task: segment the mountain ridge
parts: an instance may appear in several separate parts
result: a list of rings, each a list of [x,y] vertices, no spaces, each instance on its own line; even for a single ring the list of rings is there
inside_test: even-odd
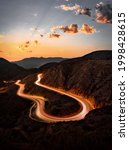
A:
[[[2,84],[5,79],[7,81],[12,80],[16,80],[24,77],[33,72],[33,70],[27,70],[15,64],[14,64],[3,58],[0,58],[0,84]]]
[[[92,104],[94,104],[96,108],[99,107],[103,107],[107,105],[111,105],[111,91],[112,87],[111,83],[112,79],[112,51],[97,51],[81,57],[65,60],[59,63],[51,63],[44,65],[39,68],[37,73],[39,72],[43,74],[43,79],[42,77],[41,83],[50,86],[63,89],[85,97],[94,97],[96,101]],[[27,83],[28,81],[31,82],[32,78],[37,78],[36,75],[30,75],[29,77],[25,78],[23,82]]]
[[[48,63],[55,62],[60,62],[67,59],[68,58],[56,57],[50,57],[44,58],[46,57],[31,57],[29,58],[25,58],[21,60],[13,62],[12,63],[16,64],[26,69],[34,68],[38,68],[43,65]]]

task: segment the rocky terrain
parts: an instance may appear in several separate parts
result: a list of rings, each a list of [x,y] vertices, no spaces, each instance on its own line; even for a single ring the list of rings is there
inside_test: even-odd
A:
[[[21,67],[6,60],[2,58],[0,58],[0,85],[4,86],[4,82],[2,81],[8,81],[6,82],[16,81],[18,79],[23,78],[28,75],[33,73],[36,72],[36,69],[33,69],[27,70]]]
[[[111,51],[98,51],[82,57],[63,61],[59,63],[50,63],[42,66],[38,69],[34,70],[31,72],[26,70],[22,68],[23,75],[19,71],[15,71],[18,73],[14,75],[13,73],[9,75],[10,79],[2,74],[0,80],[1,81],[8,79],[12,80],[14,77],[21,79],[23,83],[26,83],[26,87],[25,92],[27,93],[41,95],[45,96],[50,101],[46,105],[46,111],[51,114],[57,115],[63,115],[68,113],[72,113],[78,110],[78,104],[73,100],[65,98],[59,95],[36,86],[33,84],[37,77],[37,73],[43,73],[43,78],[41,82],[48,85],[59,88],[59,87],[64,89],[86,97],[93,97],[94,99],[93,103],[96,109],[93,110],[88,113],[83,120],[79,121],[48,124],[47,123],[39,122],[33,120],[28,117],[30,107],[32,106],[33,102],[22,98],[17,96],[16,94],[18,87],[11,83],[7,83],[1,87],[7,89],[0,92],[0,150],[10,149],[17,150],[61,150],[59,149],[66,150],[76,149],[83,150],[112,150],[112,83],[112,56]]]
[[[43,77],[41,81],[44,85],[45,84],[58,88],[61,88],[83,96],[86,97],[94,97],[94,102],[92,102],[95,106],[95,108],[104,106],[111,105],[112,101],[112,55],[111,51],[97,51],[85,56],[79,58],[68,60],[63,61],[60,63],[54,64],[47,68],[45,67],[44,69],[42,68]]]
[[[3,150],[7,149],[20,150],[42,150],[40,149],[47,150],[58,150],[62,149],[64,150],[77,149],[84,150],[82,149],[91,150],[99,149],[102,150],[111,150],[112,124],[111,126],[112,119],[111,106],[107,106],[102,108],[96,109],[92,111],[86,116],[84,120],[79,121],[75,122],[64,122],[60,123],[52,124],[41,123],[36,121],[31,120],[28,116],[29,112],[29,108],[32,106],[32,102],[21,98],[15,95],[17,88],[16,86],[12,86],[9,91],[0,95],[0,149]]]

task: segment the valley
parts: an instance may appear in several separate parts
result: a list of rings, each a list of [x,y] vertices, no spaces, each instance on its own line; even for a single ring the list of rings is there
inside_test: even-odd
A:
[[[36,150],[42,149],[46,150],[53,149],[53,150],[68,149],[69,150],[73,148],[81,149],[94,150],[94,148],[107,150],[111,149],[112,143],[112,88],[111,84],[112,78],[112,56],[111,51],[98,51],[79,58],[70,59],[57,63],[49,63],[42,66],[40,68],[28,70],[24,69],[5,60],[0,61],[1,72],[0,77],[1,81],[0,92],[0,149],[2,150],[12,148],[10,149],[29,150],[27,149]]]

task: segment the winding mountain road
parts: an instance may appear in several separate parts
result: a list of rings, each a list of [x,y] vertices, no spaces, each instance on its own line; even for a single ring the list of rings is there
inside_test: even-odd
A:
[[[43,121],[44,122],[51,123],[60,122],[75,121],[82,120],[86,115],[92,108],[88,102],[71,93],[55,88],[45,85],[41,84],[40,82],[42,78],[42,74],[38,74],[37,79],[35,83],[36,85],[41,87],[58,93],[59,94],[67,96],[74,99],[79,102],[80,106],[82,107],[81,111],[78,112],[72,115],[65,117],[67,116],[61,117],[59,117],[48,114],[44,111],[45,105],[45,98],[44,98],[40,96],[33,95],[27,94],[24,93],[25,85],[25,84],[20,83],[20,80],[18,80],[15,84],[19,86],[19,88],[17,92],[17,95],[23,98],[28,99],[33,101],[37,104],[36,106],[35,113],[36,117]],[[31,118],[31,112],[30,110],[30,115],[29,115]]]

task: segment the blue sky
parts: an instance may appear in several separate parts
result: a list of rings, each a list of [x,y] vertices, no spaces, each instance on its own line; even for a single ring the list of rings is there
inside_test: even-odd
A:
[[[112,49],[112,23],[105,23],[97,22],[95,16],[96,11],[95,6],[101,2],[106,5],[107,1],[103,0],[102,1],[96,0],[68,0],[70,1],[62,0],[0,0],[0,55],[5,58],[10,60],[14,60],[21,59],[27,56],[36,56],[38,57],[43,56],[47,57],[51,56],[72,57],[77,57],[95,50]],[[51,34],[51,27],[61,26],[68,27],[73,24],[76,24],[78,27],[78,32],[74,34],[69,33],[65,32],[62,28],[53,32],[61,36],[58,38],[49,39],[47,35]],[[75,10],[65,10],[61,9],[62,4],[63,5],[71,7],[78,5],[82,8],[91,8],[91,16],[85,15],[79,15],[75,13]],[[31,46],[26,49],[21,50],[15,49],[14,45],[19,44],[23,45],[27,41],[31,42],[37,40],[40,45],[35,46]],[[95,28],[95,32],[89,34],[80,32],[83,23]],[[39,31],[31,31],[32,27],[33,28]],[[42,39],[40,36],[42,33],[44,36]]]

